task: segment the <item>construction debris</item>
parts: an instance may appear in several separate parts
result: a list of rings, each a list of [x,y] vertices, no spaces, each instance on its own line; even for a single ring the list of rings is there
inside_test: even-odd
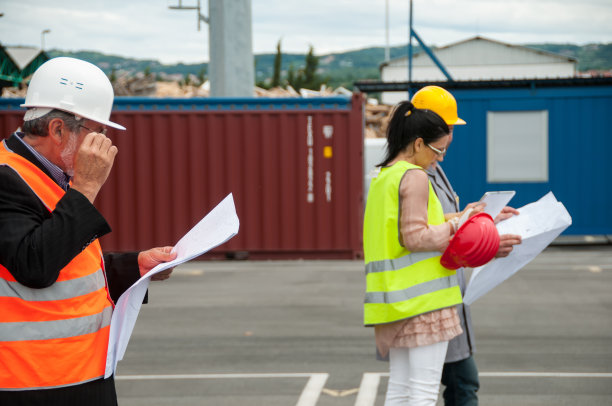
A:
[[[150,75],[146,76],[141,74],[134,76],[123,76],[116,79],[113,84],[114,91],[116,96],[128,96],[172,98],[210,97],[210,84],[208,80],[200,86],[183,84],[176,81],[157,81]],[[367,98],[365,108],[365,138],[386,138],[386,130],[392,106],[378,104],[377,99]],[[290,86],[265,89],[258,87],[254,87],[254,97],[262,97],[280,98],[287,97],[325,97],[337,95],[352,95],[351,91],[343,87],[331,89],[322,84],[320,90],[302,89],[297,91]],[[2,88],[2,98],[25,98],[27,86]]]
[[[17,87],[3,87],[2,89],[2,93],[0,97],[5,98],[25,98],[27,90],[27,87],[23,88]]]
[[[153,96],[156,92],[156,82],[152,76],[147,76],[140,74],[142,75],[131,76],[125,75],[118,78],[113,82],[113,88],[115,96],[135,96],[148,97]]]
[[[254,89],[254,93],[256,97],[272,97],[276,98],[289,97],[300,97],[300,93],[296,92],[294,88],[288,85],[286,88],[279,87],[275,87],[270,89],[266,89],[256,86]]]
[[[365,138],[386,138],[386,131],[392,108],[392,106],[376,104],[369,98],[365,107]]]
[[[178,97],[182,98],[203,97],[209,97],[210,90],[209,89],[209,82],[206,82],[200,86],[188,85],[181,85],[177,82],[156,82],[156,88],[153,97],[168,98]]]

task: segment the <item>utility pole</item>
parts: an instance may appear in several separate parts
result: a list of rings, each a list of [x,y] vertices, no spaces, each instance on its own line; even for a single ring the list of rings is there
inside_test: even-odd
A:
[[[390,59],[390,53],[389,32],[389,0],[385,0],[385,28],[386,36],[385,57],[385,62],[388,62]]]
[[[51,30],[50,29],[46,29],[41,32],[41,50],[44,51],[45,47],[44,38],[45,34],[47,34],[51,32]]]
[[[179,2],[178,6],[169,6],[169,9],[180,10],[197,10],[197,28],[199,32],[201,28],[201,22],[209,23],[209,19],[205,16],[201,14],[200,9],[201,11],[201,4],[200,0],[197,0],[197,6],[183,6],[182,4],[182,0],[178,0]]]
[[[413,2],[410,0],[409,7],[409,32],[408,55],[408,101],[411,97],[412,79],[412,62],[413,50],[412,46],[413,30],[412,8]]]
[[[209,24],[210,40],[210,59],[211,97],[253,97],[254,87],[254,61],[252,47],[252,31],[251,0],[209,0],[209,12],[211,19]]]
[[[209,18],[203,16],[200,12],[200,0],[197,1],[197,6],[183,6],[181,0],[178,6],[169,7],[173,9],[180,9],[197,10],[198,16],[198,29],[201,20],[209,24],[209,67],[208,71],[210,80],[212,97],[252,97],[254,88],[254,61],[252,49],[252,33],[251,0],[208,0]]]

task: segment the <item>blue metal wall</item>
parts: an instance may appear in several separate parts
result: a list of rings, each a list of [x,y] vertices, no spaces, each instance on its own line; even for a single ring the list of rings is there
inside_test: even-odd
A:
[[[478,200],[486,190],[516,190],[517,193],[510,203],[514,207],[519,207],[538,199],[550,190],[563,203],[573,218],[573,225],[566,230],[564,234],[584,235],[589,234],[612,234],[612,160],[610,156],[612,149],[612,86],[586,86],[582,87],[561,87],[522,89],[451,89],[458,103],[460,117],[467,121],[467,125],[455,127],[453,144],[443,166],[461,200],[462,205]],[[487,111],[522,111],[527,110],[549,110],[549,182],[511,183],[488,183],[486,177],[486,127]]]

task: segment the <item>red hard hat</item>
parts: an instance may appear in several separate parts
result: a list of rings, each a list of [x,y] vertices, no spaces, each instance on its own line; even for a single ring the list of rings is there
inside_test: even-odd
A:
[[[499,249],[500,237],[493,220],[491,216],[485,213],[479,213],[469,218],[456,232],[442,256],[440,262],[445,268],[452,269],[457,269],[461,267],[477,267],[485,264],[493,258]]]

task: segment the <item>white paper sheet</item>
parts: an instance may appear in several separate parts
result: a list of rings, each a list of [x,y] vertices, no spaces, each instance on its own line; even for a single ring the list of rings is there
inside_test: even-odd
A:
[[[514,246],[513,250],[507,257],[495,259],[487,264],[473,270],[472,275],[464,296],[464,303],[469,305],[513,275],[531,261],[571,224],[572,219],[562,203],[558,202],[553,194],[550,192],[540,199],[519,209],[520,214],[501,222],[497,226],[499,234],[517,234],[522,236],[522,243]]]
[[[172,261],[158,265],[132,285],[128,290],[122,294],[117,302],[112,316],[106,363],[105,378],[109,377],[115,372],[117,364],[123,357],[151,278],[155,274],[188,261],[203,254],[228,240],[238,233],[239,223],[232,194],[230,194],[221,202],[185,235],[180,240],[172,250],[177,253],[177,258]]]

